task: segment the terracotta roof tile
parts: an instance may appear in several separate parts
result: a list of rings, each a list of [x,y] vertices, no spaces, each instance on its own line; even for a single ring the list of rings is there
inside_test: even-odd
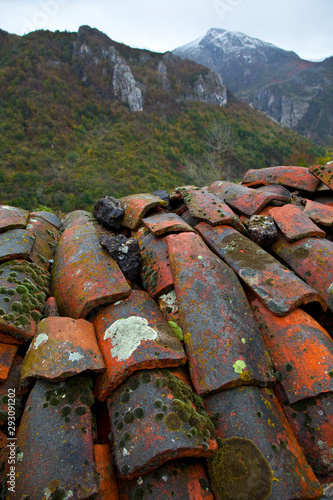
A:
[[[316,223],[325,226],[333,226],[333,207],[323,205],[322,203],[315,202],[311,200],[307,200],[306,205],[303,212],[305,214]]]
[[[330,162],[323,166],[319,165],[312,166],[309,170],[318,180],[322,182],[331,189],[333,189],[333,162]]]
[[[322,393],[333,391],[333,377],[328,374],[333,366],[333,342],[329,335],[314,319],[301,309],[297,308],[285,317],[277,317],[266,308],[259,300],[255,299],[250,302],[259,325],[274,365],[275,370],[279,373],[279,377],[289,402],[294,403],[305,398],[314,397]]]
[[[119,199],[120,204],[126,213],[122,222],[123,226],[127,227],[133,230],[137,230],[140,226],[144,217],[149,210],[158,206],[162,207],[166,207],[169,202],[162,200],[156,196],[146,193],[142,193],[144,194],[132,195]]]
[[[269,213],[273,218],[275,222],[287,240],[291,242],[299,240],[310,236],[315,237],[315,236],[324,238],[326,235],[324,231],[314,224],[308,216],[299,208],[290,204],[282,207],[276,207],[271,209]]]
[[[205,398],[205,406],[210,416],[214,416],[217,427],[217,437],[222,439],[217,456],[213,458],[209,466],[210,478],[216,497],[220,499],[227,497],[235,489],[240,493],[246,493],[249,498],[266,498],[287,499],[298,498],[307,499],[320,498],[322,489],[307,461],[272,390],[255,387],[244,387],[218,393]],[[244,464],[242,468],[236,468],[239,461]],[[261,494],[256,491],[259,486]]]
[[[305,281],[322,295],[326,301],[329,308],[333,311],[333,243],[326,239],[310,238],[305,238],[296,242],[290,243],[280,234],[276,242],[272,244],[271,248],[277,256],[281,258]]]
[[[178,366],[186,362],[186,355],[179,341],[168,324],[154,301],[146,292],[133,290],[130,297],[109,306],[101,310],[94,319],[94,323],[99,345],[106,364],[107,370],[96,378],[95,389],[97,398],[103,400],[132,373],[136,370],[141,370],[147,368],[161,368]]]
[[[278,166],[276,167],[272,167],[255,170],[250,170],[244,175],[243,184],[253,186],[273,184],[281,184],[284,186],[290,187],[311,192],[317,191],[316,190],[319,185],[320,181],[313,175],[309,169],[303,167],[291,166]]]
[[[205,189],[186,185],[170,193],[134,195],[121,200],[109,196],[99,212],[74,211],[62,219],[43,211],[28,213],[12,207],[0,209],[0,237],[7,240],[0,250],[0,336],[7,379],[0,384],[0,425],[8,433],[8,388],[15,389],[16,444],[16,498],[46,499],[69,498],[125,500],[178,498],[182,500],[235,500],[241,497],[274,500],[319,499],[324,489],[323,499],[333,498],[332,426],[333,390],[332,341],[333,334],[332,277],[332,191],[307,170],[300,167],[278,167],[247,173],[244,179],[259,189],[218,181]],[[290,244],[273,223],[271,236],[273,243],[252,227],[260,222],[251,217],[284,212],[285,226],[303,238]],[[327,233],[309,237],[295,226],[299,216],[309,225],[317,224]],[[4,486],[9,468],[5,455],[0,460],[0,498],[5,497]],[[51,377],[52,381],[38,378],[25,394],[18,395],[19,377],[30,382],[36,377]],[[124,247],[111,254],[101,246],[102,238]],[[199,394],[206,395],[205,402],[211,418],[206,414]],[[128,269],[130,258],[137,263],[136,272]],[[329,165],[319,170],[329,177]],[[26,260],[12,260],[13,255],[20,255]],[[111,219],[113,233],[105,228]]]
[[[179,306],[181,322],[187,354],[189,359],[191,380],[197,392],[202,395],[222,389],[250,383],[266,385],[273,381],[271,362],[241,286],[236,276],[230,268],[216,257],[206,246],[198,235],[191,233],[167,236],[167,242],[177,298]]]
[[[76,318],[85,318],[92,309],[103,304],[120,300],[130,294],[130,287],[116,263],[100,245],[98,232],[92,223],[88,222],[84,225],[79,224],[66,229],[61,236],[54,260],[54,265],[52,270],[54,295],[61,315]]]
[[[300,305],[313,301],[318,301],[326,309],[326,304],[321,295],[299,278],[292,272],[283,266],[268,253],[253,242],[233,229],[227,226],[213,228],[202,222],[197,228],[206,242],[219,256],[225,260],[246,284],[265,305],[270,310],[278,315],[285,315]]]
[[[20,387],[20,392],[26,392],[32,381],[36,378],[40,378],[54,382],[60,381],[89,370],[96,372],[101,372],[105,370],[105,366],[103,358],[97,343],[94,327],[91,323],[82,319],[76,320],[69,318],[53,316],[42,320],[38,324],[36,334],[26,354],[21,368]]]
[[[135,373],[123,384],[116,389],[108,399],[108,403],[113,440],[112,445],[118,473],[121,478],[133,479],[156,468],[169,460],[182,457],[211,456],[215,453],[217,445],[212,435],[214,428],[207,416],[201,403],[188,386],[177,377],[167,371],[149,370]]]
[[[7,378],[17,352],[18,347],[17,345],[3,344],[1,342],[0,347],[0,382],[4,382]]]
[[[29,259],[31,253],[35,242],[35,236],[29,231],[25,229],[12,229],[0,234],[0,262],[15,259]]]
[[[155,500],[165,500],[171,498],[182,500],[214,500],[214,496],[212,492],[203,462],[199,459],[187,458],[172,461],[164,464],[160,467],[152,472],[139,477],[130,481],[124,480],[119,481],[120,500],[132,500],[136,498],[143,498],[150,497]]]
[[[164,236],[157,238],[145,228],[143,227],[134,235],[138,240],[142,258],[141,277],[144,289],[154,298],[166,293],[173,287],[173,281],[165,238]]]
[[[16,489],[17,498],[21,498],[25,495],[37,499],[49,498],[56,493],[63,498],[91,498],[99,491],[95,476],[90,405],[93,400],[88,378],[80,376],[62,382],[52,383],[47,381],[37,380],[28,398],[18,432],[16,441],[17,453],[16,472],[17,470]]]
[[[191,226],[186,223],[183,219],[176,214],[172,213],[160,213],[146,218],[142,221],[154,236],[160,236],[172,232],[192,232],[193,230]]]
[[[28,221],[29,213],[28,211],[15,207],[4,205],[0,205],[0,233],[1,233],[10,229],[24,229],[26,226]]]
[[[242,232],[246,231],[238,217],[218,196],[204,188],[200,189],[194,188],[179,188],[179,189],[188,208],[192,218],[202,220],[213,226],[224,224],[227,224]]]
[[[288,202],[288,198],[282,195],[268,192],[262,192],[240,185],[222,181],[216,181],[210,185],[208,189],[215,194],[233,208],[242,214],[249,216],[257,214],[272,200],[278,200],[284,202]]]

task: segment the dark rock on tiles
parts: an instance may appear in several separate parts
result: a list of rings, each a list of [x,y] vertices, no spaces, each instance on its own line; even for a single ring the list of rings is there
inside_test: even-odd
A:
[[[318,180],[322,182],[331,189],[333,189],[333,162],[330,162],[323,166],[319,165],[312,166],[309,170]]]
[[[262,337],[240,283],[232,270],[209,250],[198,235],[191,233],[167,236],[167,241],[182,327],[189,363],[191,379],[196,391],[203,395],[219,390],[251,383],[263,385],[268,385],[274,381],[272,365]]]
[[[324,476],[333,474],[333,456],[332,452],[333,444],[333,394],[331,393],[320,395],[315,398],[310,398],[291,404],[288,400],[281,385],[277,383],[275,391],[287,417],[290,425],[309,463],[317,476],[322,480]]]
[[[290,204],[279,207],[272,208],[269,212],[282,233],[289,242],[296,241],[308,237],[319,237],[324,238],[326,233],[316,225],[311,220],[304,212],[294,205]]]
[[[278,235],[278,231],[273,219],[271,216],[259,215],[254,215],[249,219],[248,224],[248,228],[247,237],[258,245],[264,247],[268,246],[276,240]]]
[[[155,500],[163,500],[171,498],[182,500],[214,500],[214,496],[210,486],[204,465],[200,459],[195,459],[192,458],[175,460],[164,464],[160,467],[152,472],[139,477],[130,481],[126,480],[119,480],[119,486],[120,496],[121,500],[130,500],[137,498],[151,498]]]
[[[5,381],[8,378],[9,372],[13,363],[18,349],[17,345],[4,344],[0,343],[0,383]]]
[[[207,188],[214,193],[234,209],[244,215],[251,216],[259,213],[267,204],[273,200],[279,200],[277,201],[287,202],[288,198],[282,195],[268,192],[262,192],[237,184],[221,181],[215,181]]]
[[[307,199],[305,208],[303,213],[305,214],[312,220],[316,223],[325,226],[333,226],[333,207],[327,206],[321,203],[318,203],[314,201],[308,200]]]
[[[138,239],[142,258],[141,277],[144,289],[154,298],[166,293],[173,288],[173,279],[170,267],[170,263],[165,238],[165,236],[156,238],[147,228],[143,227],[133,235]]]
[[[225,498],[234,499],[242,498],[279,499],[319,499],[322,494],[322,489],[307,461],[272,390],[248,386],[220,392],[205,398],[205,406],[209,415],[213,418],[216,425],[219,448],[218,452],[209,462],[209,475],[216,499],[221,500]]]
[[[314,319],[301,309],[297,308],[285,317],[278,317],[271,313],[259,300],[251,300],[251,305],[259,325],[279,379],[284,389],[289,402],[293,403],[303,399],[316,396],[322,393],[333,391],[333,377],[329,374],[333,368],[333,342],[328,334]]]
[[[1,233],[10,229],[24,229],[28,223],[29,212],[25,210],[19,208],[6,205],[0,205],[0,233]]]
[[[35,236],[29,231],[25,229],[12,229],[0,234],[0,262],[15,259],[29,259],[31,253],[35,242]]]
[[[62,224],[60,219],[57,216],[50,212],[46,211],[35,211],[30,213],[30,217],[42,219],[47,222],[51,225],[56,229],[59,230]]]
[[[270,310],[275,314],[282,316],[287,314],[298,306],[309,302],[318,301],[326,311],[327,306],[323,297],[292,272],[281,264],[263,249],[231,227],[225,226],[213,228],[202,222],[197,228],[200,234],[206,242],[220,257],[224,259],[245,283],[266,306]]]
[[[171,210],[170,201],[170,197],[167,191],[165,190],[157,190],[152,193],[152,194],[157,197],[164,201],[165,201],[169,204],[165,207],[167,210]]]
[[[100,243],[110,254],[117,263],[127,280],[134,280],[138,278],[141,264],[141,255],[138,242],[135,238],[127,238],[123,235],[114,236],[101,235],[99,239]]]
[[[125,213],[118,200],[113,197],[109,196],[104,196],[97,201],[94,207],[93,214],[97,221],[104,226],[109,229],[118,229],[121,227],[123,218]]]
[[[33,216],[30,215],[27,226],[27,228],[35,237],[35,243],[28,259],[37,264],[44,269],[49,270],[51,261],[52,261],[56,247],[58,243],[60,235],[58,230],[42,218]]]
[[[158,467],[169,460],[185,457],[211,456],[215,453],[217,446],[214,436],[215,432],[214,427],[204,409],[202,400],[178,377],[172,374],[167,370],[146,370],[134,374],[123,384],[116,389],[108,399],[108,405],[111,423],[113,452],[119,476],[125,479],[133,479]]]
[[[20,339],[29,340],[34,336],[36,329],[36,324],[42,317],[42,313],[47,295],[49,294],[50,274],[36,264],[31,263],[24,261],[13,260],[5,263],[0,266],[0,328],[2,333],[9,334]]]
[[[252,169],[245,173],[242,183],[249,186],[255,186],[273,184],[281,184],[284,186],[297,189],[311,192],[315,192],[320,182],[313,174],[311,169],[295,166],[275,166],[277,167],[272,167],[260,169]]]
[[[179,192],[182,194],[184,201],[188,208],[192,217],[195,219],[199,219],[204,221],[213,226],[225,224],[232,226],[241,232],[245,232],[245,229],[238,217],[218,196],[204,188],[179,188]]]
[[[65,230],[60,239],[54,259],[54,264],[52,269],[53,285],[53,292],[61,315],[74,318],[85,318],[90,311],[98,306],[122,299],[130,294],[130,287],[116,262],[107,253],[101,246],[99,242],[99,235],[93,223],[88,222],[83,225],[75,225]]]
[[[192,227],[188,224],[180,217],[176,214],[172,213],[160,213],[143,219],[143,222],[148,229],[157,237],[171,232],[189,232],[193,231]]]
[[[144,194],[132,195],[119,199],[119,203],[124,210],[125,214],[122,224],[126,227],[135,231],[139,228],[142,223],[142,220],[148,211],[153,208],[160,206],[161,207],[166,207],[168,204],[168,202],[157,197],[151,194],[143,193]]]
[[[111,460],[111,448],[109,444],[94,444],[94,454],[96,465],[96,472],[98,476],[98,483],[99,485],[98,494],[95,500],[119,500],[118,487],[116,473]]]
[[[11,366],[8,376],[6,380],[0,384],[0,425],[8,424],[8,390],[12,391],[15,395],[15,416],[18,422],[22,411],[21,402],[21,397],[18,396],[18,391],[21,365],[23,360],[22,357],[17,354]]]
[[[56,384],[38,379],[28,398],[17,435],[16,448],[17,461],[16,466],[16,498],[30,497],[32,499],[53,498],[78,498],[93,499],[98,492],[98,487],[95,476],[92,428],[90,408],[94,400],[92,395],[90,378],[81,375]]]
[[[333,243],[326,239],[312,238],[305,238],[296,242],[290,243],[280,233],[278,239],[271,246],[272,251],[291,267],[303,280],[320,293],[327,303],[328,307],[333,311]]]
[[[172,328],[168,324],[154,301],[145,291],[132,291],[130,297],[109,306],[98,313],[94,319],[95,326],[98,342],[108,369],[96,378],[95,385],[95,391],[98,399],[103,400],[134,371],[146,368],[161,368],[178,366],[186,362],[186,355],[179,341],[174,334]]]
[[[20,382],[20,393],[26,392],[34,379],[40,378],[54,382],[60,381],[72,376],[87,371],[101,372],[105,370],[105,364],[97,342],[94,328],[92,324],[82,319],[77,320],[62,317],[52,316],[39,322],[37,326],[37,332],[24,358],[21,369]]]

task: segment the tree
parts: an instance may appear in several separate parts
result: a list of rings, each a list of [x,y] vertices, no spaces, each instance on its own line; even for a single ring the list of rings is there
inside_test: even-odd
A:
[[[199,186],[207,185],[214,181],[222,179],[223,172],[234,156],[234,147],[235,139],[231,129],[228,125],[221,121],[214,121],[206,132],[204,144],[205,150],[201,158],[188,158],[185,165],[188,174],[194,183]]]

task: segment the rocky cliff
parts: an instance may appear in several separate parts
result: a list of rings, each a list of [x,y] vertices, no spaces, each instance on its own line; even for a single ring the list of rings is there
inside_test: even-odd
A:
[[[219,29],[210,29],[205,36],[173,51],[177,55],[203,64],[219,73],[223,81],[236,95],[259,109],[284,126],[290,127],[309,138],[321,144],[328,144],[331,140],[333,128],[333,58],[329,58],[320,63],[303,60],[295,52],[283,50],[273,45],[240,33]]]

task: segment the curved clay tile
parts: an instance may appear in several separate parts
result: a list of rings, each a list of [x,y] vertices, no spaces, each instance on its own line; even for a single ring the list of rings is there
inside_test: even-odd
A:
[[[118,487],[116,475],[113,465],[112,459],[111,448],[109,444],[94,444],[94,456],[96,464],[96,472],[98,476],[98,495],[95,500],[119,500]]]
[[[331,476],[333,472],[333,456],[332,452],[333,446],[333,393],[324,394],[315,398],[309,398],[294,404],[290,404],[280,384],[276,384],[275,391],[287,417],[290,425],[309,463],[317,475],[323,480],[326,475]],[[325,482],[330,483],[330,477]]]
[[[233,208],[244,215],[251,216],[259,213],[267,204],[273,200],[281,201],[287,203],[288,201],[288,197],[282,195],[269,192],[263,192],[240,185],[229,182],[219,181],[215,181],[208,188],[208,190],[215,194]]]
[[[142,194],[132,195],[122,198],[118,200],[122,208],[125,212],[124,218],[121,225],[133,230],[137,230],[140,226],[144,217],[149,210],[158,206],[162,207],[166,207],[168,204],[168,202],[157,197],[151,194],[145,193]]]
[[[245,229],[239,218],[218,196],[204,188],[186,188],[179,188],[184,201],[189,210],[190,214],[192,218],[202,220],[213,226],[225,224],[232,226],[241,232],[245,232]]]
[[[28,221],[29,213],[28,211],[15,207],[4,205],[0,205],[0,233],[1,233],[10,229],[24,229],[26,226]]]
[[[32,262],[34,262],[44,269],[49,270],[50,266],[50,261],[53,259],[54,253],[60,237],[59,231],[52,225],[40,217],[34,217],[30,215],[27,228],[35,237],[35,243],[29,257]]]
[[[35,242],[35,237],[29,230],[23,229],[12,229],[0,234],[0,262],[3,262],[14,259],[29,259]]]
[[[326,304],[322,296],[293,273],[282,265],[263,249],[231,227],[223,226],[213,228],[202,222],[197,228],[202,237],[214,252],[226,261],[238,275],[255,294],[274,314],[282,316],[287,314],[300,305],[317,300],[326,310]]]
[[[8,416],[8,395],[12,390],[16,396],[16,409],[15,407],[16,414],[15,416],[18,420],[21,416],[21,411],[20,407],[22,403],[21,398],[17,396],[18,391],[20,374],[20,370],[23,358],[17,354],[11,366],[8,376],[6,380],[0,384],[0,425],[8,425],[9,421]]]
[[[20,382],[20,392],[23,393],[27,391],[32,381],[37,378],[57,382],[81,373],[87,371],[101,372],[105,370],[105,364],[97,342],[94,328],[92,324],[82,319],[76,320],[69,318],[54,316],[41,320],[37,326],[37,332],[24,358],[21,369]]]
[[[279,234],[278,238],[271,246],[272,251],[291,267],[303,280],[320,293],[326,301],[329,308],[333,311],[333,243],[326,239],[310,238],[305,238],[296,242],[290,243],[284,238],[282,234]]]
[[[18,349],[17,345],[4,344],[0,343],[0,383],[5,381],[8,378],[9,372],[13,363]]]
[[[157,238],[144,227],[141,227],[134,235],[138,240],[142,258],[141,273],[141,277],[144,289],[154,298],[166,293],[173,288],[173,279],[171,271],[165,236],[162,236]]]
[[[333,162],[330,162],[323,166],[321,165],[317,165],[310,167],[309,171],[318,179],[318,183],[320,181],[322,182],[331,189],[333,189]]]
[[[214,438],[214,427],[204,410],[202,400],[195,395],[187,384],[167,370],[145,370],[135,373],[113,392],[108,399],[108,404],[111,426],[113,452],[119,477],[128,480],[136,478],[157,468],[169,460],[185,457],[204,457],[213,456],[218,446]]]
[[[80,226],[88,224],[92,224],[94,222],[94,218],[93,216],[90,212],[82,210],[78,210],[68,213],[62,221],[61,228],[63,231],[67,229],[71,228],[74,226]]]
[[[60,219],[57,216],[52,213],[45,211],[35,211],[30,213],[30,217],[42,219],[50,224],[55,228],[59,230],[62,224]]]
[[[322,393],[333,391],[333,377],[329,375],[333,365],[333,342],[328,334],[314,319],[301,309],[297,308],[285,317],[278,317],[271,313],[259,300],[255,299],[250,302],[273,362],[275,369],[278,373],[283,387],[290,404],[303,399],[316,396]]]
[[[223,391],[205,398],[205,406],[209,415],[215,420],[217,432],[217,437],[223,440],[220,444],[226,446],[226,451],[221,446],[216,457],[211,460],[209,466],[210,478],[214,491],[217,500],[224,500],[223,493],[238,491],[239,496],[226,496],[226,498],[241,498],[240,494],[248,494],[248,498],[291,499],[295,498],[310,499],[320,498],[322,489],[307,461],[272,390],[255,387],[241,387],[231,390]],[[259,496],[257,489],[268,492],[271,487],[271,494],[264,496]],[[236,437],[241,439],[230,444],[229,440]],[[245,464],[238,468],[238,463]]]
[[[25,495],[33,499],[56,498],[92,498],[98,493],[98,486],[96,482],[93,448],[93,440],[90,407],[94,400],[91,391],[91,383],[88,377],[80,375],[62,382],[54,383],[41,380],[37,380],[30,394],[25,407],[15,443],[17,447],[16,476],[16,498],[21,498]]]
[[[198,235],[191,233],[167,236],[167,242],[174,281],[185,344],[189,362],[191,380],[197,392],[202,395],[219,390],[251,383],[266,385],[274,381],[271,362],[264,343],[240,283],[232,270],[209,250]]]
[[[106,364],[106,371],[95,379],[95,387],[96,397],[100,400],[105,400],[107,396],[130,375],[135,371],[150,368],[161,368],[178,366],[186,362],[186,356],[180,342],[176,337],[155,302],[146,292],[133,290],[129,297],[105,308],[100,311],[93,320],[99,345]]]
[[[143,219],[144,224],[150,231],[155,237],[161,236],[167,233],[174,232],[192,232],[194,231],[191,226],[186,223],[181,217],[174,213],[160,213]]]
[[[281,184],[284,186],[290,187],[311,192],[317,191],[316,190],[319,185],[320,181],[311,173],[311,169],[295,166],[277,166],[273,167],[258,169],[251,169],[245,173],[243,180],[243,184],[254,186],[265,184]]]
[[[76,318],[85,318],[90,311],[98,306],[119,300],[129,295],[131,290],[123,274],[116,263],[101,246],[99,242],[99,235],[94,225],[89,222],[84,225],[75,225],[65,230],[61,237],[56,251],[52,270],[54,295],[56,299],[59,311],[62,316]]]
[[[305,214],[312,220],[316,223],[325,226],[333,226],[333,207],[322,204],[311,200],[307,200],[306,205],[303,212]]]
[[[165,500],[171,498],[179,500],[214,500],[214,496],[210,486],[204,464],[200,459],[186,458],[172,461],[167,463],[150,473],[141,476],[130,481],[119,480],[119,489],[121,500],[131,500],[134,498],[147,498],[151,497],[154,500]]]
[[[326,235],[324,231],[314,224],[308,216],[299,208],[294,205],[289,204],[281,207],[275,207],[269,210],[269,214],[273,219],[287,240],[291,242],[299,240],[308,237],[319,237],[324,238]]]

